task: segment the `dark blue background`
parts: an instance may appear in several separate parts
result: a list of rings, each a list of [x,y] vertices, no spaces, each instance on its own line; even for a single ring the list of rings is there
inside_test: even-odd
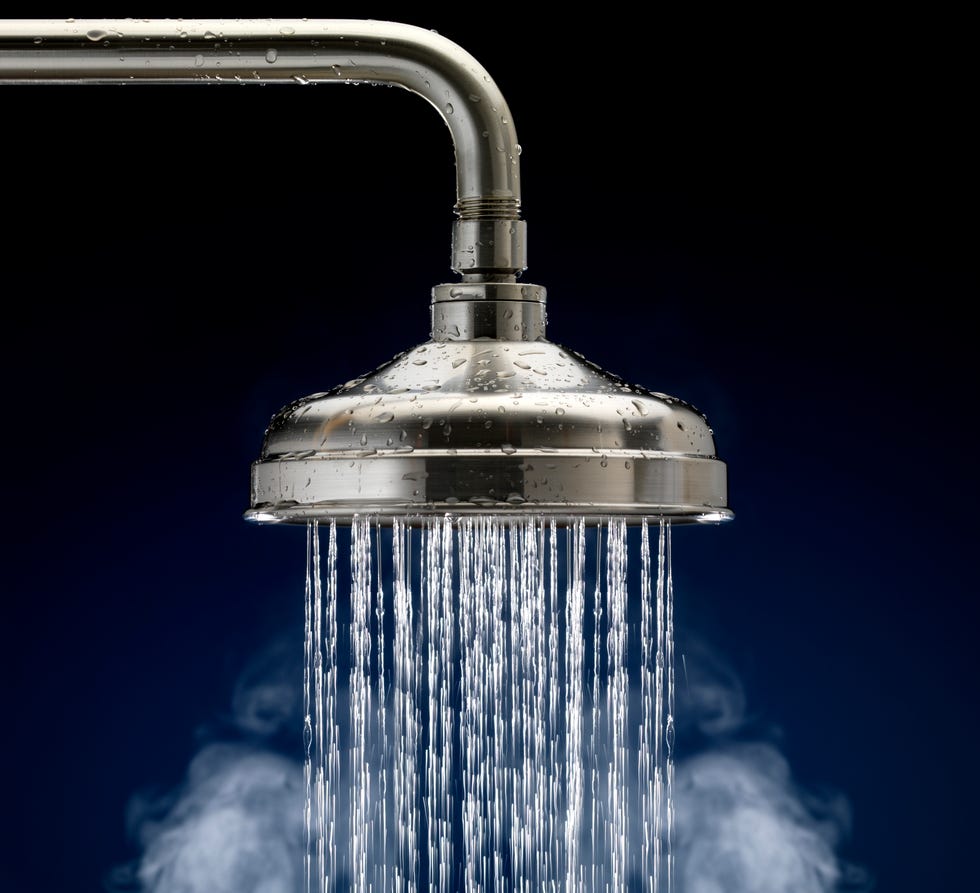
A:
[[[976,330],[969,313],[977,282],[966,252],[976,201],[965,129],[970,110],[957,22],[713,20],[593,19],[547,13],[537,25],[510,9],[503,21],[467,8],[456,16],[348,4],[331,15],[399,19],[434,28],[471,50],[499,80],[520,131],[532,281],[549,287],[550,336],[626,378],[690,400],[708,415],[730,472],[734,525],[679,533],[675,546],[680,637],[697,632],[726,654],[745,683],[751,711],[782,730],[781,746],[802,783],[840,787],[854,807],[854,834],[844,853],[877,873],[880,891],[955,890],[970,887],[977,787],[975,765]],[[229,693],[243,665],[271,637],[300,628],[303,533],[245,525],[249,462],[257,456],[265,423],[284,402],[353,377],[427,336],[428,289],[452,276],[447,267],[454,178],[449,136],[433,112],[403,90],[318,88],[3,88],[3,337],[5,537],[6,838],[0,876],[5,890],[96,890],[106,869],[134,854],[124,834],[124,805],[137,788],[178,783],[202,733],[229,711]]]

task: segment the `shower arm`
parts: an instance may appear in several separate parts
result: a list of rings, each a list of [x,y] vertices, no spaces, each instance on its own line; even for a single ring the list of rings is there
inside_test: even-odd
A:
[[[476,288],[469,294],[489,297],[494,290],[481,288],[480,283],[497,284],[505,290],[526,267],[524,222],[520,218],[520,148],[508,106],[493,80],[475,58],[453,42],[430,30],[398,23],[352,20],[115,20],[0,20],[0,84],[117,84],[132,83],[179,84],[360,83],[397,85],[423,97],[437,110],[451,131],[456,156],[457,196],[451,267]]]

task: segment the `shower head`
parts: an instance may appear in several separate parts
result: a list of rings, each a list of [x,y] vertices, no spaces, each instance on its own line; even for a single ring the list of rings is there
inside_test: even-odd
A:
[[[712,432],[700,412],[680,400],[621,381],[577,353],[545,340],[545,291],[538,286],[509,283],[436,286],[432,301],[432,339],[398,356],[371,373],[287,406],[273,418],[252,475],[252,520],[298,522],[319,518],[349,519],[357,514],[498,513],[529,512],[561,516],[660,516],[675,522],[720,521],[733,517],[726,500],[726,466],[716,457]]]
[[[457,165],[457,197],[451,262],[462,281],[433,288],[431,338],[367,375],[286,406],[273,419],[252,472],[251,505],[245,517],[260,522],[304,522],[317,518],[350,519],[359,514],[397,515],[526,512],[562,516],[651,516],[678,522],[728,520],[726,466],[716,457],[712,433],[701,413],[680,400],[626,383],[545,337],[545,289],[517,281],[526,266],[525,225],[520,218],[519,146],[506,101],[482,65],[454,43],[425,29],[388,22],[321,20],[67,20],[0,20],[0,83],[196,83],[200,84],[325,83],[380,83],[400,86],[425,98],[440,114],[454,137]]]

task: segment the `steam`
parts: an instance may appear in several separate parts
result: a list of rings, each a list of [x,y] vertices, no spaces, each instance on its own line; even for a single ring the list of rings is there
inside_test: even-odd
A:
[[[786,761],[771,745],[755,743],[707,753],[687,760],[678,769],[675,791],[678,833],[676,865],[683,893],[823,893],[838,890],[843,874],[833,850],[841,830],[833,816],[822,819],[809,810],[793,785]]]
[[[300,767],[290,759],[246,746],[230,744],[211,744],[192,760],[185,788],[162,822],[148,821],[146,814],[138,819],[144,852],[137,871],[140,888],[148,893],[240,893],[245,890],[260,893],[294,893],[302,889],[303,844],[302,831],[303,782]]]
[[[299,682],[303,671],[301,650],[292,638],[281,638],[273,641],[250,661],[241,674],[235,686],[232,698],[232,724],[243,734],[263,742],[281,735],[288,736],[286,744],[293,744],[297,730],[301,728],[301,690]]]
[[[299,893],[303,890],[305,785],[302,767],[296,760],[273,749],[279,738],[292,744],[298,724],[300,667],[293,641],[276,641],[259,653],[243,670],[232,695],[232,713],[219,726],[204,733],[209,737],[228,736],[238,740],[207,743],[191,761],[185,782],[175,791],[163,796],[135,794],[126,811],[130,835],[143,851],[137,862],[113,870],[106,882],[108,890],[155,893]]]
[[[747,700],[741,681],[731,667],[717,654],[698,638],[687,641],[680,665],[677,669],[678,701],[680,708],[678,719],[682,725],[695,728],[700,735],[712,740],[718,740],[743,730],[747,723]]]
[[[794,781],[788,762],[772,742],[775,736],[747,714],[747,696],[737,675],[713,650],[696,641],[684,643],[684,656],[677,666],[679,752],[692,754],[677,764],[674,791],[676,813],[674,850],[677,893],[839,893],[873,888],[866,872],[841,860],[835,851],[850,831],[850,809],[840,793],[808,793]],[[297,893],[303,889],[303,808],[305,789],[302,767],[293,757],[277,751],[275,746],[294,747],[299,723],[299,652],[292,641],[275,641],[245,668],[233,692],[231,716],[208,736],[237,739],[208,743],[191,762],[184,784],[166,797],[135,795],[128,808],[129,831],[143,853],[137,861],[113,872],[106,885],[110,890],[149,893]]]
[[[701,736],[702,750],[677,765],[674,793],[676,812],[675,860],[679,893],[836,893],[840,891],[870,890],[873,885],[867,872],[840,859],[834,850],[850,831],[850,808],[841,793],[808,794],[793,781],[788,761],[770,742],[745,740],[750,723],[746,716],[746,696],[739,680],[730,667],[702,643],[694,642],[683,663],[688,672],[679,674],[679,712],[691,737]]]

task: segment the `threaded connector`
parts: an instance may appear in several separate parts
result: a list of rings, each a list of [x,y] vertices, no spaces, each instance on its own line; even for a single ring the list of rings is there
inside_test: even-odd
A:
[[[455,206],[455,210],[460,220],[488,220],[492,219],[513,220],[519,220],[521,215],[521,204],[518,198],[494,198],[482,196],[460,199]]]

